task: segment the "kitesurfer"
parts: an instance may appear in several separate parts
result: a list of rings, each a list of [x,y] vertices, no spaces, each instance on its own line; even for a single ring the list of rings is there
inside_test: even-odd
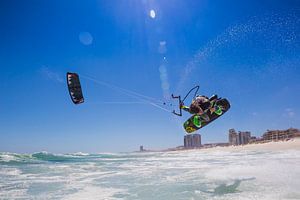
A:
[[[180,106],[182,109],[188,112],[193,115],[197,115],[204,119],[205,121],[209,121],[210,119],[208,114],[207,113],[208,109],[210,112],[210,114],[215,113],[218,115],[221,115],[222,113],[222,109],[218,106],[215,105],[215,100],[218,98],[217,95],[213,95],[212,97],[208,98],[208,97],[203,95],[199,95],[194,98],[190,106],[185,106],[182,101]]]
[[[214,95],[209,98],[203,95],[197,95],[198,89],[199,91],[199,86],[195,86],[185,95],[183,99],[181,99],[181,96],[175,96],[172,94],[172,99],[178,99],[179,105],[179,113],[173,110],[173,114],[178,116],[182,116],[182,110],[189,112],[192,116],[184,122],[183,127],[187,133],[191,133],[198,130],[202,128],[210,123],[215,120],[226,112],[227,112],[230,107],[229,101],[225,98],[221,98],[216,95]],[[189,106],[185,106],[184,103],[187,98],[193,91],[194,93],[193,100]]]

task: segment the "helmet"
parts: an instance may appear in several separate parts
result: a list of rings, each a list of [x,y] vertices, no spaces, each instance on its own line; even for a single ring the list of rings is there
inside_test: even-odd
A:
[[[200,106],[203,111],[204,111],[210,108],[210,102],[208,101],[203,103],[200,105]]]

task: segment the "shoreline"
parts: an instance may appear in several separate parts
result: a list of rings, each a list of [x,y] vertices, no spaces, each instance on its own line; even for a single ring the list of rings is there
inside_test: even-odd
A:
[[[291,149],[296,150],[300,150],[300,138],[293,138],[289,140],[283,140],[266,142],[264,143],[251,144],[236,146],[232,146],[235,147],[240,147],[246,150],[256,150],[254,149],[263,150],[275,150],[273,151],[280,150],[287,150]]]
[[[277,141],[273,141],[262,143],[255,143],[243,145],[231,146],[220,146],[204,148],[194,148],[188,149],[182,148],[184,149],[174,149],[162,150],[165,151],[189,151],[193,150],[196,151],[213,151],[217,150],[226,151],[235,151],[254,150],[264,150],[273,151],[292,150],[300,150],[300,138],[298,137],[299,138],[294,138],[286,141],[282,140]]]

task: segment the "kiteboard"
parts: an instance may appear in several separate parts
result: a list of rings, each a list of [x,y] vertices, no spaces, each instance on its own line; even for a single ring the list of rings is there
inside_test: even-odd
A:
[[[198,130],[202,128],[221,116],[230,109],[230,104],[228,100],[224,98],[222,98],[217,100],[216,101],[216,106],[220,108],[222,111],[222,112],[217,114],[216,112],[211,113],[210,110],[206,110],[201,116],[199,115],[195,115],[191,116],[187,121],[186,120],[183,126],[185,130],[187,133],[191,133]],[[207,121],[207,116],[210,119],[208,120]]]

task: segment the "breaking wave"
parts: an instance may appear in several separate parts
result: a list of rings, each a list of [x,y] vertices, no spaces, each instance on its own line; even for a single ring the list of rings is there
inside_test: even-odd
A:
[[[107,153],[91,154],[79,152],[70,154],[55,154],[43,151],[44,152],[38,152],[31,154],[22,154],[3,152],[5,153],[0,153],[0,164],[11,164],[24,163],[22,164],[29,163],[54,162],[79,162],[96,161],[115,160],[120,160],[124,159],[126,160],[130,159],[134,159],[142,156],[145,157],[145,155],[136,154],[118,153],[119,154],[111,153]],[[147,155],[151,157],[151,154]]]
[[[36,152],[38,153],[28,154],[7,153],[0,153],[0,164],[5,164],[12,163],[10,164],[21,163],[30,163],[51,162],[74,162],[78,161],[78,162],[82,161],[86,161],[89,159],[99,159],[103,158],[104,159],[110,158],[121,157],[114,154],[89,154],[80,152],[72,154],[56,154],[45,152]]]

